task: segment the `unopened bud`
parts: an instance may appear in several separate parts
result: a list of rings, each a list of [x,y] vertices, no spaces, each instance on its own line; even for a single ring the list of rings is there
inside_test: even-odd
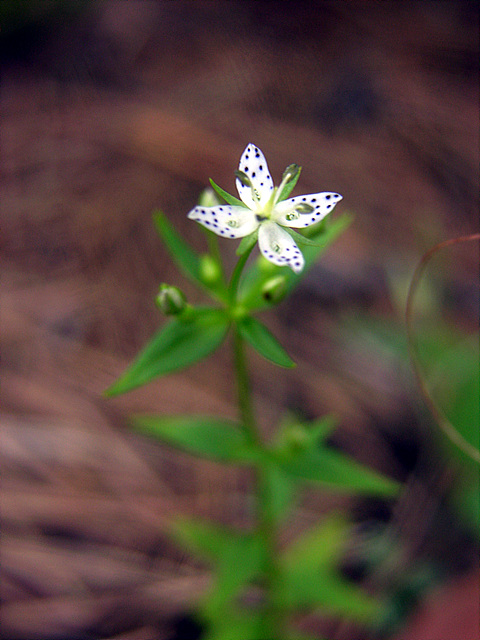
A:
[[[298,451],[305,448],[309,444],[309,439],[308,434],[303,425],[299,424],[294,424],[289,427],[285,435],[285,441],[287,448],[291,451]]]
[[[301,169],[300,165],[294,164],[290,164],[285,170],[282,177],[282,183],[286,184],[290,182],[297,177]]]
[[[176,287],[163,283],[156,298],[156,304],[165,315],[178,315],[183,312],[186,306],[186,298],[182,291]]]
[[[221,269],[218,261],[209,254],[201,254],[199,263],[200,277],[205,284],[210,285],[217,283],[221,278]]]
[[[210,188],[205,188],[201,193],[198,200],[198,206],[205,207],[213,207],[221,204],[219,199],[214,191]]]
[[[285,297],[287,288],[286,285],[286,277],[283,275],[279,275],[271,278],[266,281],[262,288],[262,296],[265,301],[272,303],[279,303]]]

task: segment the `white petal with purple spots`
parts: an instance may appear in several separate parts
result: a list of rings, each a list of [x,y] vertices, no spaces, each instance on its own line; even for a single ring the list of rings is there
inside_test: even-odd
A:
[[[296,244],[289,234],[285,231],[277,224],[271,221],[265,221],[260,226],[258,239],[260,251],[267,260],[279,266],[289,266],[295,273],[299,273],[303,269],[304,263],[304,257]]]
[[[298,196],[275,204],[274,213],[272,217],[278,224],[294,228],[305,228],[320,221],[328,214],[332,211],[335,206],[342,198],[339,194],[327,192]],[[314,210],[310,212],[302,212],[302,205],[308,205]],[[295,209],[299,206],[299,210]]]
[[[213,207],[204,207],[198,206],[189,212],[187,217],[198,222],[218,235],[228,238],[240,238],[250,234],[257,229],[259,223],[256,219],[255,214],[249,209],[226,204]]]
[[[262,208],[269,200],[274,187],[272,178],[270,174],[266,160],[262,152],[252,143],[248,144],[241,157],[239,165],[239,170],[246,174],[252,184],[252,188],[245,185],[237,178],[236,183],[237,189],[241,199],[249,208],[255,211],[261,210]]]

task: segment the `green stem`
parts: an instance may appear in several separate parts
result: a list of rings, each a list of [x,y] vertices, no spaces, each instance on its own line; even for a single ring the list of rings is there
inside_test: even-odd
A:
[[[271,487],[266,466],[261,456],[256,468],[257,504],[257,531],[262,541],[265,552],[264,574],[265,604],[263,612],[263,637],[280,640],[284,637],[283,630],[284,615],[277,597],[279,582],[279,569],[277,559],[277,523],[272,507],[272,500]],[[245,343],[237,326],[234,326],[234,361],[240,421],[251,443],[262,452],[266,453],[266,448],[261,439],[255,415],[245,353]],[[229,293],[231,308],[235,307],[240,277],[251,250],[241,256],[235,268],[230,281]]]

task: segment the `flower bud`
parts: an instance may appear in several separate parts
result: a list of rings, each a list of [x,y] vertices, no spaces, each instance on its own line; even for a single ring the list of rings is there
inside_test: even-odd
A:
[[[218,261],[209,254],[201,254],[199,264],[200,276],[201,280],[207,285],[211,285],[219,282],[221,278],[221,269]]]
[[[159,292],[156,298],[156,304],[165,315],[178,315],[182,313],[186,306],[186,298],[182,291],[176,287],[163,283],[160,287]]]
[[[220,201],[215,192],[210,188],[205,188],[201,193],[198,200],[198,206],[205,207],[213,207],[219,205]]]
[[[303,425],[299,424],[295,424],[290,426],[284,436],[287,449],[293,452],[298,451],[304,449],[308,446],[309,442],[309,437],[308,433]]]
[[[283,275],[278,275],[267,280],[262,287],[262,291],[261,291],[263,299],[270,303],[279,303],[285,297],[287,288],[286,285],[286,277]]]

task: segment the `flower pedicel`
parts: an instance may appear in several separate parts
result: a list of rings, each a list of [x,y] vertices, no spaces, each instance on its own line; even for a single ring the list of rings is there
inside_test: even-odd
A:
[[[259,148],[250,143],[243,152],[236,176],[236,185],[241,201],[222,191],[222,195],[231,203],[212,207],[197,206],[189,212],[188,217],[198,222],[218,235],[232,239],[255,235],[258,240],[260,251],[267,260],[279,266],[288,266],[296,273],[300,272],[304,265],[304,258],[292,235],[291,228],[305,228],[318,222],[331,212],[342,196],[336,193],[324,192],[285,199],[296,184],[301,168],[293,163],[284,172],[280,186],[275,188],[264,156]]]

